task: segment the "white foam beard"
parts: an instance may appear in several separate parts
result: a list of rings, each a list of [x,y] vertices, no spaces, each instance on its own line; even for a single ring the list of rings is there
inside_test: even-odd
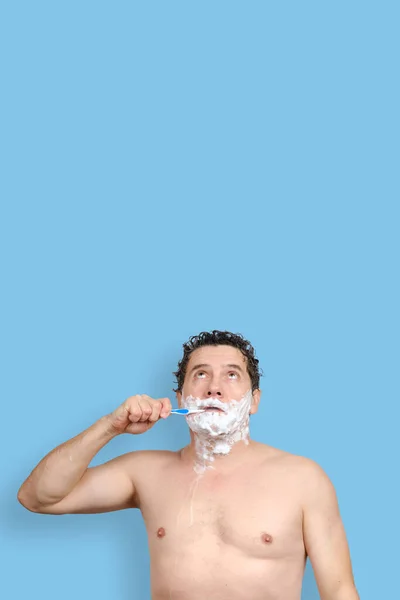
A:
[[[202,413],[193,414],[186,417],[187,422],[194,435],[195,440],[196,460],[195,468],[196,472],[201,473],[207,468],[214,459],[215,455],[227,455],[235,443],[242,441],[247,445],[249,441],[249,420],[252,401],[252,390],[250,389],[244,395],[241,400],[231,400],[227,402],[223,402],[215,398],[208,398],[203,400],[190,396],[186,397],[182,396],[182,406],[189,409],[211,407],[220,408],[222,411],[206,411]]]

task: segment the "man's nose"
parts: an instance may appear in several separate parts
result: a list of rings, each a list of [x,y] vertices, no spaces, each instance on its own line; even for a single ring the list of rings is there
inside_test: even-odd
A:
[[[207,393],[208,396],[215,396],[222,397],[222,394],[221,389],[217,382],[211,382]]]

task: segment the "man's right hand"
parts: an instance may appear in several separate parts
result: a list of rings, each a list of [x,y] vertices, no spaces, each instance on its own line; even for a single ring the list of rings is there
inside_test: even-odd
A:
[[[169,416],[172,408],[169,398],[154,399],[146,395],[136,395],[130,397],[113,412],[109,416],[111,428],[117,433],[124,433],[139,434],[148,431],[161,418],[165,418]]]

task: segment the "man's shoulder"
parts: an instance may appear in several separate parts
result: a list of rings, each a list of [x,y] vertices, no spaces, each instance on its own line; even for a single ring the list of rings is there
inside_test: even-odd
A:
[[[316,480],[323,479],[327,477],[326,473],[316,460],[310,458],[302,455],[291,453],[282,449],[259,443],[257,450],[262,458],[262,461],[265,466],[272,466],[283,469],[288,473],[295,474],[301,478],[299,479]]]
[[[156,469],[159,466],[164,467],[172,463],[177,460],[177,452],[165,450],[137,450],[126,453],[119,457],[122,462],[126,470],[137,473],[141,471],[147,471]]]

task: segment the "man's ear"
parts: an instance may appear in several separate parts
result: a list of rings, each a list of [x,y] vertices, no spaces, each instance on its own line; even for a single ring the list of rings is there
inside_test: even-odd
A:
[[[177,401],[178,403],[178,407],[182,408],[181,407],[182,393],[179,391],[177,391],[176,394]]]
[[[257,412],[262,393],[260,389],[257,389],[252,392],[252,403],[250,411],[250,414],[254,414]]]

